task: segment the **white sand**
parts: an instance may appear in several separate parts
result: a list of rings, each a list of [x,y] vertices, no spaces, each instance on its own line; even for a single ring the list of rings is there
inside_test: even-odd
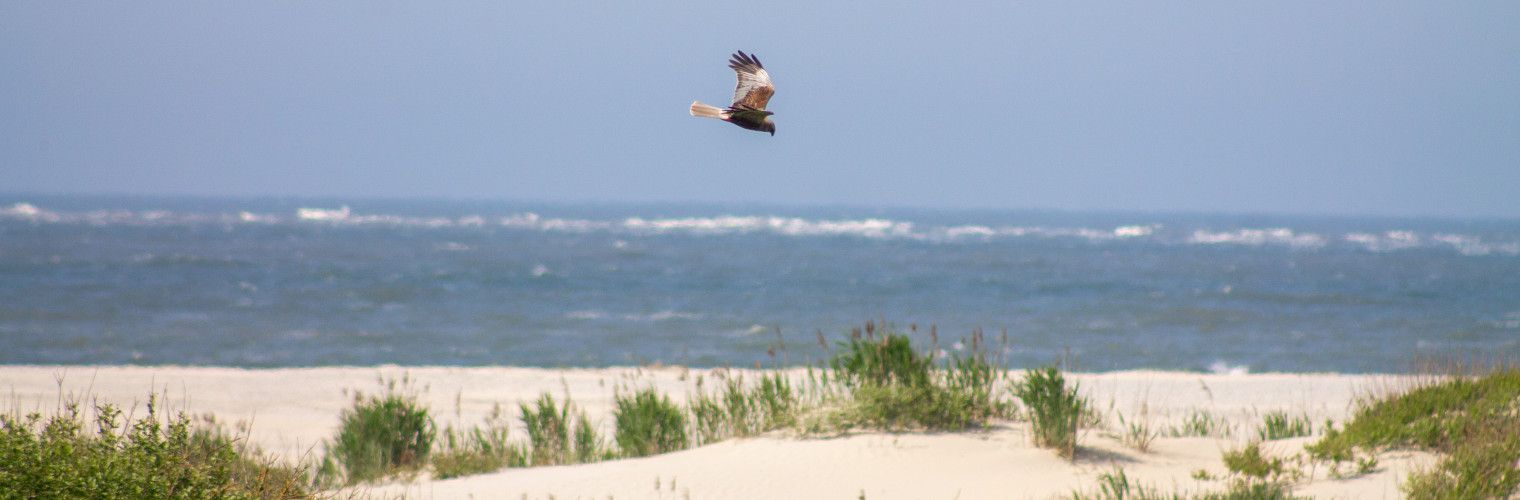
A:
[[[799,438],[782,433],[725,442],[661,456],[573,466],[520,469],[442,481],[424,479],[363,489],[380,496],[422,498],[745,498],[881,498],[1047,498],[1095,488],[1097,474],[1122,466],[1131,479],[1170,491],[1197,491],[1223,488],[1223,482],[1193,480],[1196,469],[1223,476],[1221,454],[1254,436],[1262,414],[1276,409],[1310,416],[1317,426],[1327,418],[1343,422],[1359,396],[1396,389],[1410,381],[1388,375],[1284,374],[1223,375],[1135,371],[1071,375],[1105,415],[1107,428],[1086,432],[1078,459],[1071,463],[1029,443],[1027,424],[1008,422],[985,431],[960,433],[859,433],[841,437]],[[168,395],[168,409],[215,415],[221,423],[251,423],[249,439],[276,454],[296,460],[321,456],[321,442],[335,432],[341,410],[350,406],[352,390],[377,392],[380,378],[410,377],[441,425],[479,423],[495,403],[503,404],[515,418],[517,402],[531,400],[543,391],[570,396],[609,434],[614,386],[653,386],[679,400],[692,391],[699,375],[711,382],[711,372],[675,368],[646,369],[556,370],[513,368],[388,367],[246,370],[233,368],[0,366],[0,388],[9,391],[4,411],[53,413],[67,399],[109,402],[141,411],[150,391]],[[1380,457],[1378,472],[1348,480],[1330,479],[1324,465],[1306,468],[1310,476],[1296,485],[1295,493],[1330,498],[1398,498],[1398,483],[1412,469],[1434,463],[1431,455],[1395,452]],[[1117,412],[1134,422],[1142,416],[1157,428],[1168,428],[1197,410],[1227,419],[1234,427],[1233,438],[1159,438],[1147,454],[1124,447],[1112,434],[1118,429]],[[1268,442],[1264,447],[1282,456],[1297,453],[1310,438]]]

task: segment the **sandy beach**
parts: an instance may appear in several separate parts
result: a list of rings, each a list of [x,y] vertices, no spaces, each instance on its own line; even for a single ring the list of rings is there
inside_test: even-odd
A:
[[[1170,491],[1200,491],[1223,488],[1221,480],[1197,480],[1192,475],[1200,469],[1218,477],[1226,473],[1219,456],[1253,437],[1265,411],[1281,410],[1319,422],[1346,419],[1358,397],[1396,389],[1410,381],[1391,375],[1287,374],[1215,374],[1133,371],[1070,375],[1105,417],[1104,427],[1085,431],[1076,460],[1069,462],[1031,444],[1025,422],[1001,422],[986,430],[958,433],[855,433],[839,436],[799,436],[785,432],[728,441],[670,454],[585,465],[517,469],[447,480],[416,479],[359,487],[358,492],[386,497],[439,498],[856,498],[1046,498],[1094,488],[1097,475],[1120,467],[1134,480]],[[381,381],[408,378],[441,426],[477,424],[498,402],[516,416],[516,404],[546,392],[569,396],[610,436],[614,387],[654,387],[680,401],[694,390],[697,378],[713,376],[710,371],[674,367],[553,370],[503,367],[362,367],[275,369],[96,366],[9,366],[0,369],[0,384],[7,392],[6,412],[53,412],[67,400],[109,402],[142,412],[149,393],[164,396],[167,408],[195,415],[209,414],[228,425],[249,424],[248,439],[272,453],[290,460],[318,457],[356,391],[374,392],[382,388]],[[1412,469],[1432,463],[1429,455],[1398,452],[1381,455],[1377,472],[1352,479],[1331,479],[1324,465],[1305,467],[1307,477],[1296,485],[1295,493],[1330,498],[1396,498],[1399,481]],[[1115,416],[1145,420],[1162,430],[1195,412],[1208,412],[1234,428],[1228,437],[1160,437],[1144,454],[1120,444]],[[1294,455],[1313,437],[1266,442],[1264,448],[1277,455]]]

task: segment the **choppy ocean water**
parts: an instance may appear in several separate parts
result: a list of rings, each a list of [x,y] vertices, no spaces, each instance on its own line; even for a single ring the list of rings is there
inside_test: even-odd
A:
[[[0,195],[0,364],[179,364],[263,367],[372,364],[601,366],[656,362],[700,366],[806,363],[824,358],[817,331],[833,340],[868,319],[936,327],[944,350],[975,327],[1010,340],[1003,355],[1010,366],[1035,366],[1063,357],[1081,370],[1148,368],[1187,370],[1389,372],[1406,370],[1420,357],[1520,356],[1520,220],[897,210],[676,205],[537,205],[480,202],[146,198]]]

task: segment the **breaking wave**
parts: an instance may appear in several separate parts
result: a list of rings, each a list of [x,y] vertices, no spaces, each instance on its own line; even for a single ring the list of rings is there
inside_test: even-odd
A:
[[[225,225],[271,225],[384,226],[432,229],[441,228],[485,228],[566,233],[607,233],[636,235],[730,235],[763,234],[797,237],[852,237],[886,240],[908,240],[941,243],[993,241],[1022,238],[1072,239],[1090,242],[1141,241],[1163,244],[1283,247],[1298,250],[1316,250],[1335,245],[1375,252],[1389,252],[1410,249],[1447,249],[1467,256],[1520,255],[1520,241],[1493,241],[1478,235],[1400,230],[1377,232],[1357,231],[1329,235],[1283,227],[1256,228],[1196,229],[1168,228],[1160,223],[1119,225],[1111,227],[1067,227],[965,224],[957,225],[929,225],[887,218],[831,219],[751,215],[655,218],[635,217],[600,219],[547,217],[530,211],[503,215],[423,216],[360,213],[345,205],[336,207],[301,207],[286,213],[262,213],[247,211],[224,213],[175,212],[163,210],[125,210],[53,211],[25,201],[0,208],[0,221],[19,221],[37,224],[134,225],[142,226],[216,224]],[[449,246],[448,251],[467,248]]]

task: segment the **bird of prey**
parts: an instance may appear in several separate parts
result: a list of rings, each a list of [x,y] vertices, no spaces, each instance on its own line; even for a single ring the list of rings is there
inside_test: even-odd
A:
[[[775,113],[764,110],[774,91],[769,75],[760,62],[754,55],[738,51],[730,58],[729,65],[736,73],[738,81],[732,103],[726,110],[694,100],[690,107],[690,115],[697,117],[713,118],[728,122],[749,130],[768,132],[773,136],[775,132],[775,125],[769,117]]]

